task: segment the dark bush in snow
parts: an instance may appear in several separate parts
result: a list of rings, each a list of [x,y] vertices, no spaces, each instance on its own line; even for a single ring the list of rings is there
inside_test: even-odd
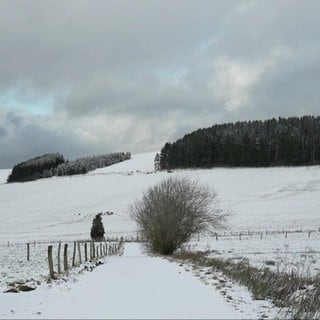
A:
[[[100,241],[104,240],[104,236],[105,232],[104,227],[102,221],[102,213],[98,213],[94,218],[93,221],[90,235],[91,235],[92,240],[96,241]]]

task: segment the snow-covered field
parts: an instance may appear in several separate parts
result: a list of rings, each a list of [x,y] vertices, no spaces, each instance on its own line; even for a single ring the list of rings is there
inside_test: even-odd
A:
[[[200,237],[200,242],[194,241],[189,244],[195,249],[205,249],[216,250],[214,254],[226,258],[247,258],[251,264],[281,270],[293,270],[314,275],[319,274],[320,242],[320,212],[320,166],[283,168],[238,168],[234,169],[222,168],[206,170],[177,170],[172,173],[164,172],[154,172],[153,162],[156,152],[134,155],[131,160],[126,161],[82,175],[67,177],[57,177],[25,183],[6,184],[6,179],[11,170],[0,170],[0,238],[1,290],[5,287],[6,282],[19,279],[38,279],[46,275],[46,245],[31,247],[31,257],[36,259],[26,263],[26,242],[59,240],[68,241],[88,238],[93,218],[96,213],[110,211],[114,214],[103,216],[103,221],[107,234],[111,236],[137,235],[136,225],[131,221],[129,206],[145,189],[169,176],[180,175],[191,177],[209,185],[216,191],[218,204],[221,208],[230,210],[234,213],[230,223],[230,232],[263,232],[263,238],[258,234],[250,236],[242,236],[241,242],[237,236],[219,237],[218,241],[213,237]],[[288,233],[287,239],[284,233],[264,235],[266,231],[289,231],[302,230],[302,233]],[[309,239],[307,230],[313,230]]]
[[[147,187],[156,183],[170,175],[182,175],[191,177],[209,185],[216,191],[220,207],[232,210],[234,214],[230,228],[234,231],[282,230],[309,229],[315,230],[320,224],[320,170],[319,166],[287,168],[238,169],[180,170],[173,173],[161,172],[153,172],[153,160],[156,153],[147,153],[138,155],[133,155],[131,160],[127,161],[94,171],[88,174],[68,177],[56,177],[25,183],[4,184],[9,170],[0,170],[0,197],[1,209],[0,242],[33,240],[63,238],[70,238],[74,239],[88,236],[93,216],[98,212],[113,211],[114,215],[104,216],[104,223],[109,234],[136,234],[136,228],[130,218],[129,206]]]
[[[287,238],[285,238],[285,233],[270,234],[266,235],[264,233],[261,240],[261,235],[242,235],[240,240],[239,236],[229,236],[219,237],[217,242],[216,237],[208,237],[202,238],[200,242],[196,241],[192,241],[184,246],[184,249],[195,251],[211,251],[210,256],[219,258],[228,259],[235,261],[246,259],[252,266],[259,268],[266,268],[279,272],[285,272],[289,273],[293,272],[297,274],[309,277],[320,276],[320,232],[312,232],[309,239],[307,232],[295,232],[287,234]]]

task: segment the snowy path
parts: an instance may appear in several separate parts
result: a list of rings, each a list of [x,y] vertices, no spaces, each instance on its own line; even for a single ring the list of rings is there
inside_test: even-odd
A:
[[[79,277],[77,282],[53,286],[50,290],[42,286],[30,293],[10,294],[2,294],[0,298],[0,317],[6,318],[10,317],[19,318],[34,317],[47,318],[211,318],[228,319],[245,317],[230,305],[211,287],[205,285],[189,273],[160,257],[151,257],[142,253],[138,244],[126,244],[124,256],[107,258],[107,263],[97,268],[91,273],[87,273]]]

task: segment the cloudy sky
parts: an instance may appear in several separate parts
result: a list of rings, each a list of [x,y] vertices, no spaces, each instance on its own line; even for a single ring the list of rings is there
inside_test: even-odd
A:
[[[121,151],[141,152],[158,150],[168,141],[172,141],[200,127],[207,127],[217,123],[307,114],[320,115],[320,0],[281,1],[175,0],[166,1],[146,0],[60,0],[0,0],[0,168],[9,168],[16,163],[47,152],[60,152],[70,159],[80,156]]]

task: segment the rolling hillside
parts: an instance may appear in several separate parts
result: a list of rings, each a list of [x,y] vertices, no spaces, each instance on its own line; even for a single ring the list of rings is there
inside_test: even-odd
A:
[[[246,232],[240,240],[238,235],[229,234],[219,238],[202,236],[187,243],[187,251],[210,250],[212,257],[247,260],[252,266],[263,267],[268,262],[273,262],[268,267],[276,271],[317,274],[319,269],[319,240],[320,166],[305,167],[245,169],[241,168],[231,169],[185,170],[154,172],[153,163],[155,152],[133,155],[132,159],[82,175],[66,177],[56,177],[24,183],[5,183],[10,170],[0,170],[0,220],[1,270],[0,287],[3,292],[12,281],[22,280],[37,286],[37,290],[24,294],[2,294],[0,306],[0,317],[7,318],[27,317],[36,318],[121,318],[125,317],[148,318],[188,318],[274,318],[278,311],[268,300],[255,300],[247,289],[218,273],[213,278],[211,270],[205,268],[192,270],[193,266],[171,265],[164,258],[147,256],[137,244],[125,244],[123,257],[104,257],[104,265],[94,272],[84,272],[76,268],[60,281],[47,285],[47,245],[53,240],[69,241],[88,238],[94,215],[99,212],[114,212],[102,215],[107,236],[136,235],[136,227],[130,217],[130,204],[150,186],[169,176],[181,175],[196,179],[211,186],[217,193],[217,207],[233,211],[233,216],[230,222],[230,232]],[[31,261],[26,261],[26,242],[44,240],[49,242],[31,244]],[[303,230],[306,232],[283,234],[281,230],[292,231]],[[267,230],[281,232],[265,234]],[[58,249],[55,242],[54,253]],[[314,232],[308,235],[308,229]]]
[[[0,236],[0,242],[64,238],[84,238],[88,237],[93,217],[96,213],[110,211],[115,213],[103,217],[107,233],[113,235],[136,234],[136,228],[130,218],[129,205],[149,186],[158,182],[169,175],[184,175],[196,179],[211,186],[217,194],[218,205],[222,208],[229,209],[234,213],[231,223],[231,229],[236,231],[243,230],[279,230],[306,229],[320,226],[320,218],[318,209],[320,205],[320,166],[309,167],[249,168],[197,170],[180,170],[172,173],[153,171],[153,161],[155,153],[150,153],[133,155],[132,159],[112,166],[96,170],[88,174],[69,177],[55,177],[27,183],[4,184],[9,170],[0,170],[1,183],[0,192],[1,213]]]

